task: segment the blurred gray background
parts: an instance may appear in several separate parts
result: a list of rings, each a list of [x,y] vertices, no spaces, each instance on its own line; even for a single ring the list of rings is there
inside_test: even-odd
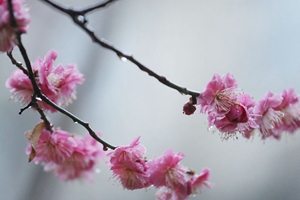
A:
[[[85,74],[86,82],[78,88],[78,99],[68,109],[81,118],[89,122],[93,129],[102,132],[103,139],[115,145],[129,144],[133,138],[140,135],[142,144],[146,145],[148,158],[161,155],[168,148],[187,154],[182,163],[199,172],[205,167],[211,168],[211,180],[216,186],[190,199],[207,200],[300,200],[300,137],[298,132],[293,135],[283,135],[281,140],[268,140],[264,142],[257,136],[249,141],[241,137],[237,140],[222,141],[218,132],[208,131],[206,117],[197,113],[191,116],[182,115],[182,107],[189,97],[181,95],[176,91],[166,87],[140,70],[129,62],[123,62],[113,53],[96,45],[67,17],[39,1],[27,1],[33,19],[28,33],[22,37],[32,62],[39,56],[43,58],[48,50],[55,49],[60,53],[56,63],[68,64],[76,62],[81,72]],[[258,100],[268,91],[279,93],[284,89],[292,87],[299,93],[300,73],[300,1],[296,0],[122,0],[103,10],[88,15],[89,23],[98,36],[105,38],[122,51],[133,54],[135,58],[159,74],[166,76],[170,81],[200,92],[215,73],[225,74],[230,71],[237,79],[240,88]],[[93,184],[78,181],[65,183],[60,181],[51,174],[43,172],[42,167],[27,162],[28,158],[25,153],[27,143],[24,132],[33,128],[39,119],[39,115],[29,110],[18,116],[21,104],[9,100],[10,94],[3,84],[14,69],[6,55],[1,53],[0,94],[1,107],[0,118],[0,199],[7,200],[116,200],[120,199],[145,200],[154,200],[155,188],[128,191],[123,189],[119,182],[112,178],[112,174],[104,162],[99,164],[102,173],[95,174]],[[50,115],[54,124],[68,131],[84,135],[87,131],[61,114]],[[77,8],[98,2],[94,0],[79,1],[65,0],[59,2]],[[14,52],[15,57],[22,61],[17,48]]]

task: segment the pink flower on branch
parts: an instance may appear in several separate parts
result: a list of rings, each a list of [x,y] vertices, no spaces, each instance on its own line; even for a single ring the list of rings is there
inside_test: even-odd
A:
[[[72,153],[66,160],[59,164],[51,162],[46,164],[44,168],[47,171],[53,171],[56,176],[60,179],[64,181],[72,180],[77,179],[82,179],[90,181],[92,180],[92,176],[96,171],[96,164],[104,157],[105,153],[103,150],[102,145],[95,140],[89,135],[83,138],[75,137],[74,138],[76,142],[76,146],[74,148]]]
[[[38,58],[35,63],[31,64],[35,73],[37,83],[42,93],[55,103],[60,106],[66,106],[70,104],[76,97],[76,86],[83,83],[84,79],[82,74],[77,70],[76,65],[71,64],[64,66],[59,64],[55,67],[53,66],[55,61],[57,57],[57,52],[50,50],[46,55],[44,59]],[[12,94],[12,98],[21,101],[26,104],[30,103],[33,92],[33,88],[29,79],[20,69],[16,69],[11,75],[6,82],[6,87],[10,88]],[[38,102],[38,103],[42,109],[49,110],[52,112],[56,112],[56,110],[47,104],[43,102]]]
[[[257,116],[257,117],[256,121],[259,126],[259,130],[262,136],[262,139],[266,139],[267,137],[271,137],[271,136],[278,139],[280,138],[280,133],[281,132],[276,129],[276,124],[281,124],[282,122],[282,118],[284,117],[284,113],[276,108],[281,104],[283,99],[281,95],[274,94],[270,92],[268,92],[258,103],[254,108],[254,112]]]
[[[57,57],[57,52],[50,50],[45,56],[44,60],[38,58],[36,62],[32,64],[33,68],[38,71],[38,76],[39,80],[38,84],[43,94],[47,96],[51,100],[60,106],[68,105],[72,103],[73,99],[76,99],[76,86],[83,83],[84,79],[82,74],[78,72],[76,65],[71,64],[64,66],[59,64],[54,68],[53,64]],[[43,107],[55,113],[55,109],[43,103]]]
[[[206,113],[212,110],[215,112],[220,113],[220,114],[229,112],[236,99],[237,93],[237,85],[236,81],[232,75],[228,73],[227,75],[221,76],[219,74],[215,74],[212,79],[207,85],[204,91],[205,92],[200,93],[200,94],[197,99],[197,104],[201,105],[201,109],[200,112],[202,113]]]
[[[34,159],[35,163],[43,162],[47,163],[50,162],[57,163],[61,163],[67,159],[72,154],[73,150],[76,145],[76,143],[74,139],[68,132],[61,130],[57,130],[52,133],[48,131],[44,128],[39,139],[37,148],[36,149],[36,155]]]
[[[16,21],[16,26],[17,24],[18,28],[16,31],[14,27],[11,26],[11,24],[10,15],[8,6],[6,0],[1,0],[0,3],[0,52],[8,52],[12,50],[15,45],[17,45],[17,43],[16,32],[19,31],[23,33],[26,33],[28,28],[28,24],[30,23],[30,19],[29,15],[27,11],[28,9],[23,5],[23,1],[21,0],[12,0],[13,10],[14,17]]]
[[[127,189],[131,190],[149,187],[151,185],[149,179],[149,172],[148,163],[143,160],[139,161],[135,161],[125,160],[124,161],[112,164],[111,166],[111,170],[113,171],[115,177],[117,177],[120,181],[123,187]]]
[[[108,154],[108,155],[110,158],[110,162],[111,164],[124,162],[127,161],[134,161],[134,162],[138,161],[138,162],[144,159],[144,155],[146,152],[146,148],[142,145],[139,142],[140,137],[137,137],[132,141],[130,145],[126,146],[121,146],[117,147],[114,151]]]
[[[25,104],[29,104],[31,100],[31,96],[33,95],[33,88],[30,80],[27,75],[22,72],[22,70],[18,69],[16,71],[15,69],[7,80],[5,84],[7,88],[10,88],[10,92],[12,93],[12,97],[11,98],[17,101],[20,101],[24,103]]]
[[[178,163],[184,158],[184,154],[180,153],[175,154],[172,150],[168,150],[166,151],[165,151],[164,155],[152,160],[150,166],[151,164],[151,181],[154,186],[158,187],[165,186],[169,188],[174,189],[180,186],[185,184],[185,177],[187,169]]]
[[[102,145],[95,140],[89,135],[83,138],[74,135],[62,130],[57,130],[51,133],[44,128],[41,133],[38,139],[38,143],[35,149],[35,154],[33,159],[36,164],[41,163],[45,165],[45,171],[53,171],[58,178],[62,180],[86,179],[91,180],[92,176],[96,169],[96,165],[99,161],[105,154],[103,150]],[[26,150],[26,153],[31,155],[33,148],[31,143]],[[27,132],[27,137],[30,138],[30,133],[32,132]]]
[[[210,126],[215,126],[223,135],[223,139],[227,139],[235,136],[237,132],[241,133],[244,137],[249,138],[249,133],[258,128],[258,126],[256,123],[256,116],[253,112],[254,107],[256,103],[250,95],[246,94],[241,94],[237,96],[237,97],[235,102],[230,109],[228,113],[224,114],[219,114],[213,111],[209,112],[209,118],[208,116]]]
[[[294,133],[300,126],[300,109],[299,98],[295,93],[293,89],[287,89],[289,90],[284,90],[282,93],[282,99],[283,97],[281,104],[277,107],[274,109],[283,112],[284,116],[281,118],[281,122],[275,124],[276,126],[275,125],[276,130],[281,131],[286,131],[290,133]]]
[[[118,147],[112,152],[108,154],[110,160],[108,164],[113,172],[115,177],[119,179],[124,188],[131,190],[136,189],[144,188],[150,186],[149,175],[149,169],[148,164],[144,157],[146,150],[144,146],[139,143],[139,136],[133,140],[129,146],[122,146]]]
[[[207,180],[209,179],[210,173],[208,169],[204,169],[200,175],[195,175],[191,174],[192,178],[191,178],[187,181],[185,186],[181,187],[182,188],[171,189],[165,186],[159,187],[158,191],[156,193],[156,199],[159,200],[188,200],[190,195],[194,195],[200,192],[206,188],[211,188],[213,184],[208,183]]]
[[[189,195],[186,194],[175,190],[169,189],[171,188],[166,187],[162,186],[164,187],[160,187],[157,191],[155,197],[156,195],[156,200],[188,200],[189,196]]]
[[[195,174],[195,173],[179,163],[184,157],[184,154],[180,153],[175,153],[171,150],[167,150],[163,155],[157,158],[152,160],[149,165],[150,167],[150,176],[151,182],[155,187],[160,188],[156,194],[156,198],[160,200],[177,199],[187,199],[191,194],[195,194],[199,192],[205,188],[209,188],[213,185],[207,182],[209,178],[210,174],[208,169],[204,169],[200,175]]]
[[[132,141],[130,145],[117,147],[114,151],[108,154],[110,160],[108,164],[113,172],[115,177],[119,179],[123,187],[130,190],[146,188],[152,185],[159,189],[156,195],[157,199],[187,199],[189,195],[197,193],[205,187],[208,188],[212,186],[207,181],[209,178],[209,170],[205,169],[200,175],[195,174],[195,173],[179,163],[183,158],[185,156],[181,153],[175,153],[171,150],[167,150],[163,155],[150,161],[147,161],[144,156],[146,150],[145,147],[139,144],[139,137]]]
[[[202,174],[196,174],[192,175],[191,180],[190,179],[191,184],[192,194],[196,194],[199,193],[206,188],[210,188],[214,185],[208,182],[207,182],[210,178],[210,173],[209,169],[205,169],[200,173]]]

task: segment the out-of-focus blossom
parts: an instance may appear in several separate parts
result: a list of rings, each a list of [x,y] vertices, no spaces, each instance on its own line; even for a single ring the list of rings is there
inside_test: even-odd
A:
[[[38,141],[38,145],[36,149],[36,154],[34,160],[36,164],[40,163],[44,164],[44,171],[53,171],[56,176],[60,179],[65,181],[69,180],[80,179],[92,180],[92,175],[96,170],[96,165],[105,154],[103,150],[102,145],[95,140],[89,135],[83,138],[73,135],[65,131],[57,130],[51,133],[44,129]],[[31,149],[31,145],[29,145],[26,151],[27,154],[30,154]]]
[[[179,163],[183,158],[185,156],[181,153],[175,153],[171,150],[167,150],[163,155],[157,158],[152,160],[149,165],[150,171],[150,176],[151,182],[158,190],[155,197],[159,200],[183,200],[187,199],[191,194],[195,194],[199,192],[205,188],[209,188],[213,185],[207,182],[209,178],[210,174],[208,169],[204,169],[202,173],[198,175],[184,166]]]
[[[281,122],[275,124],[275,129],[278,131],[282,131],[280,132],[286,131],[290,133],[294,133],[300,126],[300,109],[299,98],[295,93],[293,89],[289,89],[287,90],[283,90],[282,95],[282,100],[281,104],[277,107],[274,109],[280,111],[285,115],[281,118]]]
[[[70,157],[73,152],[74,147],[77,145],[73,137],[71,137],[69,133],[65,131],[61,130],[57,130],[52,133],[44,128],[38,141],[38,145],[36,149],[36,155],[34,159],[36,163],[42,162],[49,163],[49,162],[58,163],[58,164],[63,162],[69,157]]]
[[[55,61],[57,57],[57,52],[50,50],[46,55],[44,59],[38,58],[36,62],[32,64],[33,70],[35,71],[37,83],[42,93],[59,106],[65,106],[71,103],[76,97],[76,86],[84,82],[83,75],[79,72],[74,64],[70,64],[65,66],[59,64],[55,67],[53,66]],[[12,98],[17,100],[21,100],[23,103],[27,104],[31,101],[31,97],[33,93],[33,89],[31,83],[29,79],[21,70],[17,69],[11,75],[6,82],[6,87],[10,88],[12,94]],[[50,110],[52,112],[56,112],[56,110],[47,104],[43,102],[38,102],[41,107],[46,110]]]
[[[192,176],[190,182],[191,182],[191,186],[192,194],[196,194],[199,193],[206,188],[211,188],[213,185],[207,181],[210,179],[210,173],[209,169],[204,169],[200,174],[196,174]]]
[[[8,52],[12,50],[15,45],[17,45],[16,31],[19,31],[23,33],[26,33],[30,22],[30,18],[28,13],[28,9],[23,5],[23,0],[12,0],[14,15],[18,28],[19,29],[16,29],[11,26],[10,15],[8,7],[7,2],[6,0],[1,0],[0,3],[0,52]]]
[[[31,97],[33,94],[33,88],[30,80],[27,75],[24,74],[21,70],[17,69],[16,71],[15,69],[5,83],[6,87],[10,88],[10,92],[12,93],[12,97],[11,98],[17,101],[20,101],[26,104],[30,103],[31,99]]]
[[[96,165],[100,160],[100,159],[104,157],[105,153],[103,150],[102,145],[95,140],[88,134],[85,138],[81,138],[75,137],[76,144],[78,144],[74,148],[73,153],[63,162],[58,164],[54,163],[47,163],[45,166],[45,170],[47,171],[51,170],[60,179],[65,181],[77,179],[81,179],[90,181],[92,180],[92,176],[96,171]]]
[[[201,109],[200,112],[203,113],[207,113],[212,110],[220,114],[229,112],[231,108],[234,104],[236,100],[237,92],[237,83],[233,76],[229,73],[221,77],[219,74],[215,74],[212,79],[207,85],[204,91],[198,96],[197,100],[197,104],[201,105]]]
[[[283,99],[281,95],[274,94],[270,92],[268,92],[258,103],[254,108],[254,112],[257,116],[257,117],[256,121],[259,126],[259,129],[263,139],[265,139],[268,137],[280,138],[280,133],[279,131],[275,129],[276,124],[280,124],[282,123],[282,119],[284,116],[284,112],[281,111],[276,109],[281,103]]]
[[[157,190],[156,195],[156,199],[159,200],[188,200],[189,197],[190,196],[179,191],[170,189],[171,188],[166,187],[162,186],[164,187],[161,187]]]

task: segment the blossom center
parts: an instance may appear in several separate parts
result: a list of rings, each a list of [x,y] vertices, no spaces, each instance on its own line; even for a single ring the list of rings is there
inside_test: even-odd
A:
[[[244,123],[248,121],[248,117],[247,112],[245,108],[245,107],[242,106],[238,104],[236,104],[232,106],[230,110],[226,115],[226,117],[230,122],[235,123]]]

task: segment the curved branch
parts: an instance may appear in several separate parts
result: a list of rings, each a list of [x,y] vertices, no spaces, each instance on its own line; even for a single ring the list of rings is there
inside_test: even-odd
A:
[[[70,16],[77,25],[88,34],[92,41],[107,49],[108,49],[114,52],[119,58],[128,60],[134,64],[141,70],[145,72],[150,76],[154,77],[156,79],[161,83],[171,88],[176,90],[182,94],[190,95],[195,98],[199,96],[201,94],[198,92],[192,91],[187,89],[187,88],[179,86],[174,83],[170,82],[166,77],[159,75],[153,71],[148,68],[137,60],[131,55],[126,54],[111,45],[109,42],[102,38],[98,38],[93,31],[86,27],[86,25],[87,21],[85,20],[80,20],[80,16],[85,18],[84,13],[85,10],[79,11],[74,10],[65,8],[62,6],[49,0],[42,0],[56,9]],[[112,1],[107,1],[110,2],[114,2]]]

